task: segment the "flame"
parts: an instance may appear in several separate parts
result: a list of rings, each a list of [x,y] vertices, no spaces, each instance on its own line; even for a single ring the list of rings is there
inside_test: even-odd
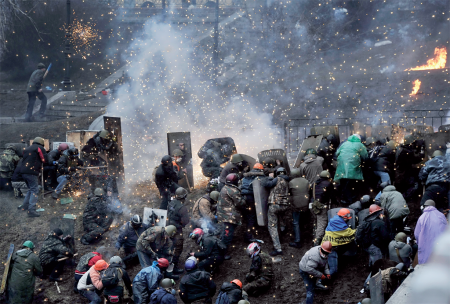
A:
[[[418,79],[413,82],[413,89],[411,93],[409,94],[410,96],[415,95],[417,94],[420,88],[421,83],[422,82]]]
[[[434,53],[435,57],[428,60],[427,59],[427,64],[425,65],[415,67],[415,68],[407,69],[404,71],[423,70],[437,69],[441,69],[445,68],[447,56],[447,52],[446,47],[441,47],[443,48],[436,47]]]

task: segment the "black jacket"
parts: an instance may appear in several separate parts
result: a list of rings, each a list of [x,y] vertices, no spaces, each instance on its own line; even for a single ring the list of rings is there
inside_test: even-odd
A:
[[[393,149],[392,149],[388,146],[384,146],[378,154],[376,159],[375,162],[372,167],[374,171],[390,172],[393,170],[393,166],[395,161],[395,153]]]
[[[208,272],[195,269],[196,270],[187,271],[187,274],[181,279],[179,287],[179,294],[184,303],[190,303],[196,300],[209,298],[213,297],[216,291],[216,285]]]
[[[156,171],[155,176],[155,182],[161,194],[162,193],[166,193],[170,192],[170,188],[172,184],[176,184],[178,181],[178,177],[177,172],[174,170],[172,162],[167,165],[164,165],[160,164]]]
[[[15,169],[11,179],[13,183],[14,182],[17,182],[24,181],[22,176],[21,175],[20,170],[21,172],[21,167],[23,162],[23,158],[21,158],[18,163],[16,169]]]
[[[19,171],[21,174],[38,175],[41,169],[42,164],[47,164],[47,154],[44,148],[44,146],[34,142],[31,146],[26,148],[23,153],[23,161]]]
[[[321,177],[319,177],[319,178],[315,183],[315,199],[320,201],[323,204],[328,205],[331,199],[331,203],[334,204],[336,203],[336,195],[333,184],[332,183],[329,179]]]
[[[73,167],[83,166],[83,162],[80,159],[76,158],[78,159],[72,161],[70,160],[69,159],[67,155],[64,154],[59,158],[58,163],[58,172],[57,176],[66,175],[70,174],[70,168]]]
[[[371,226],[370,239],[371,243],[377,247],[384,252],[386,252],[390,241],[391,241],[390,237],[389,230],[384,221],[378,217],[381,212],[382,211],[378,211],[366,217],[363,221],[367,221],[371,222]]]
[[[186,206],[179,200],[175,199],[171,201],[170,201],[167,208],[168,213],[167,215],[169,220],[168,225],[174,225],[179,231],[183,228],[189,223],[190,219],[188,211]]]
[[[208,235],[208,236],[205,235],[202,239],[200,245],[203,251],[197,252],[193,255],[200,260],[203,260],[210,257],[217,257],[221,256],[219,248],[217,244],[218,240],[216,237]]]
[[[229,282],[226,282],[222,284],[218,298],[222,293],[226,293],[228,297],[229,301],[230,304],[236,304],[241,300],[245,300],[242,296],[242,292],[241,288],[237,285],[233,283]]]
[[[131,287],[132,282],[128,274],[121,266],[121,265],[114,263],[113,263],[109,265],[109,268],[113,267],[118,269],[122,274],[123,286],[121,282],[116,286],[111,288],[112,287],[109,288],[105,287],[103,293],[104,291],[104,295],[116,295],[123,296],[124,290],[123,284],[127,289],[129,294],[132,294],[132,285]]]
[[[58,161],[62,154],[58,149],[54,149],[48,153],[48,161],[47,165],[52,166],[54,161]]]

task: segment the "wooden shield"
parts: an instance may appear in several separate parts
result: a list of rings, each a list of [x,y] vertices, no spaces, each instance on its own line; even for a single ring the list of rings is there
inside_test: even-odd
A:
[[[271,149],[269,150],[261,151],[258,155],[258,161],[262,164],[264,160],[265,159],[269,157],[274,159],[275,160],[279,160],[281,161],[281,165],[286,169],[288,175],[290,175],[290,168],[285,151],[282,149]]]

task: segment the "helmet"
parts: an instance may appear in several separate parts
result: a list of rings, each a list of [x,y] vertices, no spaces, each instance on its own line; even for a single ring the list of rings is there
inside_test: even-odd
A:
[[[43,138],[39,137],[36,137],[33,141],[33,143],[36,143],[41,145],[44,146],[45,142]]]
[[[387,142],[387,147],[388,145],[391,149],[395,149],[397,145],[397,143],[393,140],[389,140],[391,141]]]
[[[277,176],[282,174],[286,174],[287,173],[285,168],[281,167],[277,169],[276,174]]]
[[[337,215],[345,219],[351,219],[352,217],[351,218],[351,213],[349,209],[345,208],[341,208],[338,212]]]
[[[172,157],[170,155],[166,155],[162,157],[161,162],[164,166],[165,165],[172,162]]]
[[[437,156],[441,156],[445,155],[441,152],[443,151],[437,150],[433,152],[432,157],[433,158]]]
[[[181,187],[180,187],[176,189],[175,194],[176,199],[185,199],[188,193],[188,192],[185,188]]]
[[[330,174],[329,171],[325,170],[323,171],[318,175],[323,178],[328,178],[328,179],[330,178]]]
[[[11,149],[12,150],[17,154],[19,154],[19,152],[17,148],[14,144],[9,143],[5,145],[6,150],[7,149]]]
[[[38,69],[46,68],[45,64],[41,63],[40,62],[37,66]]]
[[[293,168],[295,169],[291,169],[291,176],[292,178],[296,178],[301,176],[301,173],[299,168]]]
[[[136,214],[137,215],[134,215],[131,219],[131,223],[134,225],[140,225],[142,224],[142,220],[140,216]]]
[[[241,155],[239,154],[235,154],[231,156],[231,163],[236,164],[244,161]]]
[[[104,190],[101,188],[96,188],[94,192],[94,195],[97,196],[103,196],[104,194]]]
[[[381,207],[375,204],[371,204],[373,205],[370,205],[369,210],[369,214],[371,214],[378,211],[382,210]]]
[[[118,256],[113,256],[112,258],[111,256],[110,262],[109,260],[110,264],[116,263],[114,264],[121,264],[123,263],[122,259]]]
[[[95,263],[94,268],[95,270],[100,271],[107,269],[110,266],[106,263],[107,262],[103,260],[99,260]]]
[[[407,239],[407,235],[403,232],[399,232],[395,237],[395,241],[406,243]]]
[[[242,283],[240,280],[236,279],[232,280],[231,283],[233,283],[237,285],[242,289],[243,284]]]
[[[172,153],[172,156],[175,157],[179,157],[184,156],[183,152],[179,149],[174,149]]]
[[[249,304],[251,303],[245,300],[241,300],[236,304]]]
[[[424,204],[424,206],[435,206],[435,202],[432,200],[426,200]]]
[[[160,286],[163,288],[170,288],[174,286],[175,286],[175,281],[172,279],[166,278],[161,281]]]
[[[194,257],[192,256],[188,258],[185,263],[185,270],[191,270],[196,268],[197,266],[197,259]]]
[[[99,132],[99,137],[102,138],[106,139],[110,139],[110,132],[107,130],[104,129]]]
[[[218,191],[213,191],[210,193],[210,197],[213,201],[217,202],[219,198],[220,194]]]
[[[168,268],[169,266],[169,261],[167,259],[163,258],[159,258],[158,260],[157,258],[157,263],[159,264],[157,264],[159,268]]]
[[[326,241],[321,244],[321,248],[324,252],[329,253],[331,253],[332,249],[332,245],[330,241]]]
[[[35,246],[34,246],[33,242],[32,242],[28,240],[29,241],[25,241],[23,244],[24,247],[27,247],[31,249],[34,249]]]
[[[376,141],[374,137],[368,137],[365,142],[366,147],[367,146],[371,144],[376,143]]]
[[[66,143],[60,143],[58,147],[59,152],[60,151],[64,151],[68,149],[69,149],[69,145]]]
[[[310,148],[306,150],[305,155],[305,156],[310,154],[317,155],[317,151],[315,149],[311,148]]]
[[[413,135],[408,135],[404,137],[404,140],[403,145],[409,145],[413,143],[414,141],[415,140]]]
[[[74,148],[71,148],[67,150],[67,155],[70,157],[68,158],[73,158],[71,159],[78,157],[79,152],[77,148],[73,147]]]
[[[370,298],[366,298],[362,300],[361,303],[362,304],[371,304],[371,299]]]
[[[253,167],[253,169],[257,169],[262,170],[264,169],[263,165],[259,163],[256,163]]]
[[[229,184],[229,183],[232,184],[237,185],[239,180],[239,176],[235,173],[231,173],[226,176],[226,183]]]
[[[369,202],[370,198],[370,197],[369,195],[365,195],[361,198],[360,202],[363,204]]]
[[[331,134],[326,137],[326,138],[328,142],[334,141],[335,140],[335,136],[332,134]]]
[[[189,237],[192,239],[198,239],[204,235],[204,233],[202,229],[201,228],[197,228],[195,229],[194,229],[192,233],[189,234]]]
[[[389,182],[384,182],[380,184],[380,187],[383,189],[389,185]]]
[[[261,250],[259,244],[255,242],[253,242],[248,246],[246,250],[247,250],[247,254],[248,254],[250,258],[252,258],[257,255],[258,255]]]
[[[166,226],[165,229],[166,233],[170,236],[168,237],[171,237],[175,236],[177,230],[175,226],[173,225],[168,225],[170,226]]]

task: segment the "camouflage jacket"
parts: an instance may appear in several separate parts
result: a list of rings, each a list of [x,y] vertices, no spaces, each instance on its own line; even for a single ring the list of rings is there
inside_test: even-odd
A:
[[[72,252],[66,245],[64,241],[57,236],[52,232],[47,236],[39,252],[39,258],[42,265],[47,265],[52,262],[56,261],[56,260],[65,256],[73,256]]]
[[[245,208],[246,202],[244,198],[242,198],[240,189],[236,186],[231,184],[227,184],[221,189],[219,200],[217,206],[217,212],[218,222],[226,222],[235,224],[240,225],[242,224],[242,215],[239,209]]]
[[[449,173],[450,175],[449,169],[450,169],[448,161],[445,157],[450,156],[448,153],[444,156],[437,156],[430,160],[426,162],[424,167],[422,167],[419,174],[419,178],[422,182],[426,182],[427,186],[434,183],[443,183],[449,181]]]
[[[156,256],[163,257],[167,257],[171,255],[171,250],[173,243],[171,239],[165,235],[164,231],[164,227],[155,226],[148,229],[141,234],[136,244],[136,249],[145,253],[155,258]]]
[[[257,256],[253,257],[252,262],[250,269],[250,275],[251,275],[256,279],[263,277],[268,280],[270,281],[274,276],[273,269],[273,261],[271,257],[267,254],[263,252],[260,252]]]
[[[0,157],[0,178],[11,178],[19,160],[20,160],[19,156],[16,154],[14,150],[10,149],[6,149]]]
[[[288,200],[289,190],[289,177],[285,175],[279,175],[279,176],[273,179],[266,180],[264,186],[264,187],[268,188],[272,188],[270,192],[269,198],[268,200],[269,204],[287,205],[289,204]]]
[[[95,223],[101,226],[107,218],[107,203],[102,197],[94,196],[88,202],[84,210],[83,217],[83,225],[87,225]]]

